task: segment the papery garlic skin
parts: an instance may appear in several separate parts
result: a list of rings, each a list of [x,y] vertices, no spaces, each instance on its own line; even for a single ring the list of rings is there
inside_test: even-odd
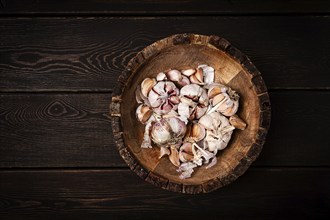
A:
[[[151,131],[151,138],[154,143],[160,146],[171,145],[175,145],[182,142],[182,139],[186,132],[186,124],[182,121],[176,117],[172,117],[168,118],[163,118],[156,122],[154,124]]]
[[[169,113],[172,109],[176,110],[178,105],[180,101],[179,96],[179,90],[175,85],[174,83],[170,82],[160,81],[152,88],[148,95],[148,100],[150,104],[151,107],[153,107],[153,111],[157,113],[158,114],[163,115]]]

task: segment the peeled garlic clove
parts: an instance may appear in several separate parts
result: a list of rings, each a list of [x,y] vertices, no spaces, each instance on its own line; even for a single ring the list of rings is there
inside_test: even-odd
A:
[[[168,79],[172,81],[176,81],[177,82],[182,80],[182,76],[180,71],[176,70],[171,70],[169,71],[168,71],[166,75]]]
[[[162,81],[167,79],[166,74],[163,72],[161,72],[157,74],[156,79],[158,81]]]
[[[142,94],[146,97],[148,97],[148,95],[151,90],[156,83],[156,81],[153,77],[152,79],[150,78],[146,78],[142,81],[141,86],[141,90]]]
[[[203,72],[204,80],[203,80],[205,84],[210,84],[214,82],[214,78],[215,74],[214,72],[214,68],[211,67],[207,65],[203,64],[204,65],[199,65],[198,68],[201,68]]]
[[[173,165],[178,166],[180,166],[179,153],[176,147],[172,146],[171,145],[170,150],[171,152],[169,156],[169,159]]]
[[[160,154],[159,159],[162,158],[162,157],[170,154],[170,150],[166,147],[161,146],[160,149]]]
[[[236,115],[232,115],[229,119],[230,124],[236,128],[242,130],[244,130],[246,127],[246,123],[240,118]]]
[[[194,157],[194,155],[192,151],[192,144],[188,142],[185,143],[180,147],[179,156],[180,161],[185,162],[192,161]]]
[[[188,77],[192,75],[196,72],[196,69],[186,69],[188,70],[183,70],[181,71],[183,75],[188,76]]]
[[[140,104],[136,110],[136,113],[137,117],[142,124],[145,124],[148,120],[152,114],[152,111],[150,107],[146,105],[142,104],[141,105]]]

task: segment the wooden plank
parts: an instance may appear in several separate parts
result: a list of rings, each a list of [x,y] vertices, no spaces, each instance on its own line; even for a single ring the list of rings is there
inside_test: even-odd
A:
[[[0,167],[127,167],[119,156],[113,140],[110,121],[107,117],[109,110],[110,94],[105,93],[93,94],[0,94]],[[329,166],[330,145],[328,134],[330,103],[325,101],[330,99],[330,92],[304,91],[290,91],[284,92],[279,91],[269,93],[272,106],[272,120],[269,133],[260,156],[254,164],[256,166]]]
[[[169,192],[153,186],[138,178],[131,170],[87,170],[83,171],[75,170],[33,171],[0,171],[0,215],[1,219],[23,219],[37,218],[48,219],[55,215],[57,219],[61,218],[80,219],[103,219],[111,217],[118,217],[138,216],[142,219],[167,219],[171,218],[177,219],[181,216],[202,218],[206,216],[211,219],[226,218],[254,219],[259,218],[286,219],[290,217],[308,219],[317,219],[324,218],[330,214],[330,174],[329,169],[261,169],[251,168],[247,173],[231,184],[209,194],[187,195]]]
[[[241,0],[230,1],[226,0],[220,0],[216,1],[208,0],[201,1],[195,0],[178,0],[174,1],[162,0],[147,1],[149,0],[137,1],[111,0],[112,1],[87,0],[83,1],[75,0],[65,1],[45,0],[41,1],[35,0],[30,0],[28,5],[22,0],[1,0],[0,9],[0,13],[4,15],[19,14],[27,15],[62,14],[105,14],[109,15],[130,14],[137,14],[141,15],[150,14],[178,14],[182,15],[189,14],[196,14],[200,15],[209,14],[215,14],[219,15],[226,14],[248,14],[263,13],[261,14],[275,13],[279,14],[288,13],[298,14],[303,13],[330,13],[330,6],[328,1],[322,0],[311,1],[305,0],[298,1],[296,0],[286,1],[264,0],[266,1],[254,0],[247,1]]]
[[[209,35],[219,35],[225,38],[247,55],[261,72],[268,88],[274,89],[301,88],[330,89],[330,66],[327,58],[330,57],[330,17],[312,16],[220,16],[216,17],[122,17],[109,18],[105,17],[92,18],[0,18],[0,92],[27,91],[111,91],[114,84],[128,62],[138,51],[155,41],[176,33],[193,32]]]
[[[43,166],[48,167],[71,166],[89,167],[92,166],[116,166],[120,165],[124,166],[122,160],[116,152],[111,130],[111,126],[110,121],[107,117],[111,94],[52,94],[44,95],[40,94],[20,95],[13,95],[9,94],[0,96],[0,152],[1,157],[0,167],[32,167]]]

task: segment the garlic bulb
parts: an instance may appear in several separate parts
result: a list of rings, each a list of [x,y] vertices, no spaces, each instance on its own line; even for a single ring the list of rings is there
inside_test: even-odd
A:
[[[239,97],[237,93],[229,88],[223,85],[215,83],[213,83],[207,87],[208,89],[208,96],[210,100],[210,102],[212,106],[212,110],[210,110],[210,112],[217,111],[226,116],[231,116],[235,114],[237,112],[239,104]]]
[[[150,104],[151,107],[153,107],[153,111],[161,115],[169,113],[172,109],[176,110],[178,105],[180,101],[179,96],[179,89],[175,86],[173,82],[167,82],[161,81],[156,84],[153,87],[150,91],[148,95],[148,100]]]
[[[190,84],[183,87],[180,91],[180,99],[181,103],[179,103],[178,110],[179,115],[190,120],[198,119],[203,115],[204,115],[207,110],[208,102],[208,97],[205,89],[204,89],[198,85],[194,84]]]
[[[169,145],[175,145],[179,143],[181,143],[182,139],[186,132],[186,126],[184,122],[179,119],[175,117],[171,117],[169,118],[163,118],[156,122],[153,126],[151,132],[151,137],[154,143],[155,143],[160,146]]]
[[[223,149],[227,146],[232,134],[234,127],[230,125],[228,119],[219,113],[217,112],[213,112],[213,113],[206,115],[205,115],[200,119],[198,123],[203,126],[206,130],[206,136],[203,142],[205,149],[207,149],[212,152],[216,152]]]

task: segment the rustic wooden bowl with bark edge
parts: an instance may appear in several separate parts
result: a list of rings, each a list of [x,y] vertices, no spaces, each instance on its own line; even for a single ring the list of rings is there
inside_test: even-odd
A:
[[[270,123],[270,102],[266,87],[260,73],[247,57],[223,38],[216,36],[208,36],[193,34],[177,34],[158,41],[148,46],[137,54],[128,64],[126,68],[119,78],[117,87],[114,92],[110,106],[110,112],[113,134],[118,151],[130,168],[143,179],[161,188],[173,191],[192,194],[212,191],[230,183],[242,175],[257,157],[262,149]],[[157,73],[171,68],[182,69],[189,67],[195,67],[200,64],[207,64],[215,68],[215,81],[227,85],[237,91],[240,96],[238,116],[242,118],[247,124],[246,129],[242,131],[235,129],[228,145],[223,151],[218,152],[216,165],[209,169],[204,166],[196,168],[191,178],[181,180],[175,166],[171,164],[167,157],[158,160],[159,148],[145,149],[140,147],[143,138],[144,126],[136,118],[135,111],[138,105],[135,99],[135,90],[145,77],[156,77]]]

